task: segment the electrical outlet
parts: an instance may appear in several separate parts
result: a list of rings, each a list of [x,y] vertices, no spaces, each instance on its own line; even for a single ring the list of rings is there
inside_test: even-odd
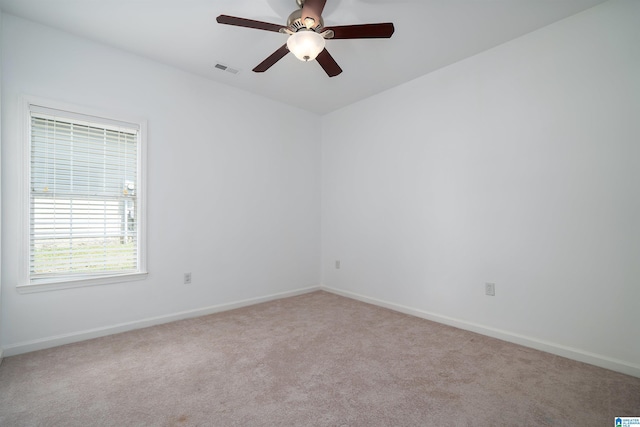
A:
[[[335,263],[335,267],[336,269],[340,269],[340,260],[336,260]]]
[[[188,273],[184,273],[184,284],[191,284],[191,274],[190,272]]]
[[[485,294],[489,296],[495,296],[495,283],[485,283]]]

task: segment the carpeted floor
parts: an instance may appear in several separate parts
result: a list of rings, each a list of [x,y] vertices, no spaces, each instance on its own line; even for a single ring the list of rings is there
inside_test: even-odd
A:
[[[502,426],[613,426],[614,416],[640,416],[640,379],[384,309],[320,291],[301,296],[7,358],[0,364],[0,426]]]

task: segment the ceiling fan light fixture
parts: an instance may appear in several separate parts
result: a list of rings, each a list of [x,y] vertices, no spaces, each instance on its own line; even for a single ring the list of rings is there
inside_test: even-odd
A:
[[[300,61],[312,61],[325,49],[325,40],[322,35],[312,30],[301,29],[288,37],[287,46],[290,52],[292,52]]]

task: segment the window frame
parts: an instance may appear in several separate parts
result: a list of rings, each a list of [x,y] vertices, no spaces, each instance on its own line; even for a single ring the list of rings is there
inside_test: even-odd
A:
[[[19,247],[20,261],[20,273],[16,288],[19,293],[29,293],[119,283],[145,279],[148,275],[146,258],[147,254],[146,246],[147,218],[146,211],[147,189],[146,185],[147,125],[146,119],[107,112],[30,96],[23,96],[22,105],[23,122],[21,140],[23,174],[20,191],[22,199],[20,216],[21,220],[21,235]],[[138,128],[137,161],[137,196],[138,268],[135,272],[107,274],[92,276],[62,275],[54,278],[31,280],[29,259],[30,255],[30,237],[31,227],[30,220],[31,184],[31,119],[32,107],[57,111],[70,120],[83,120],[102,125],[118,125]]]

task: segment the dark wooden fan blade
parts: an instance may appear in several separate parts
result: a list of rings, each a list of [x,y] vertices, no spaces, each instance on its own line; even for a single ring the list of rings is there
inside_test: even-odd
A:
[[[305,0],[303,5],[301,19],[303,24],[305,24],[305,19],[310,18],[314,20],[314,24],[310,27],[314,27],[320,24],[320,19],[327,0]]]
[[[316,57],[317,61],[325,71],[329,77],[333,77],[339,75],[343,71],[334,59],[329,53],[326,48]]]
[[[286,44],[285,44],[277,50],[252,70],[257,73],[264,72],[267,70],[286,55],[289,51]]]
[[[377,23],[373,24],[352,25],[328,27],[324,30],[330,30],[334,31],[333,39],[349,39],[372,38],[390,38],[395,31],[393,23]]]
[[[252,20],[250,19],[236,17],[225,15],[220,15],[216,19],[218,23],[243,27],[263,30],[276,32],[280,32],[280,29],[284,28],[283,26],[266,22]]]

